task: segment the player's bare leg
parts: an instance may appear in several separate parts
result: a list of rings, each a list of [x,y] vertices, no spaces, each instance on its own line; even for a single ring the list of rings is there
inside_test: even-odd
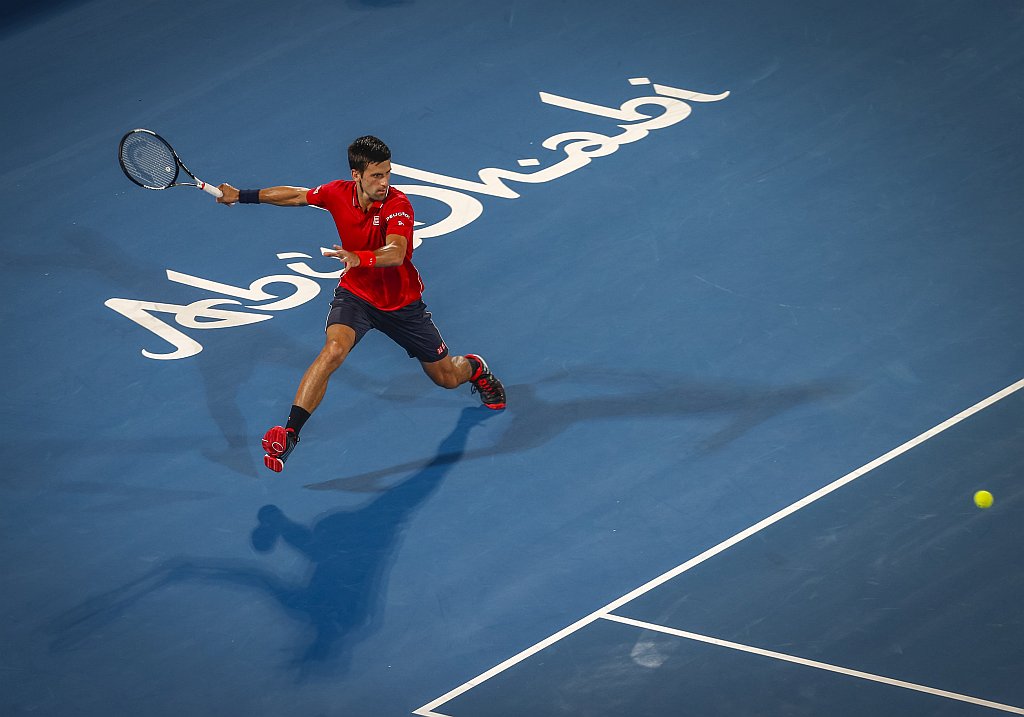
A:
[[[449,356],[435,362],[421,362],[424,371],[431,380],[437,385],[447,389],[453,389],[469,381],[473,371],[469,361],[463,356]]]
[[[355,333],[352,328],[341,324],[333,324],[327,328],[325,345],[317,357],[304,374],[296,393],[294,404],[311,413],[318,407],[325,394],[330,376],[342,365],[355,343]]]
[[[267,431],[262,442],[266,454],[264,460],[266,467],[276,472],[282,472],[286,460],[298,442],[298,436],[302,426],[323,399],[331,375],[340,367],[355,344],[355,333],[350,327],[340,324],[332,324],[328,328],[324,347],[305,373],[298,387],[287,426],[276,426]]]
[[[436,362],[421,362],[424,372],[438,385],[445,388],[452,389],[469,382],[473,384],[472,391],[479,393],[483,404],[489,408],[500,410],[505,408],[506,404],[505,392],[502,384],[490,371],[485,361],[479,356],[472,353],[465,356],[448,356]]]

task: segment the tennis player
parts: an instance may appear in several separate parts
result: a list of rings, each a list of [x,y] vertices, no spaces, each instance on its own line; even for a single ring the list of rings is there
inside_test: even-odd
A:
[[[352,180],[336,180],[310,189],[288,186],[242,190],[222,183],[219,204],[262,203],[280,206],[318,206],[331,212],[342,243],[323,255],[338,258],[345,266],[327,318],[325,345],[301,379],[286,425],[269,428],[262,441],[267,468],[278,473],[299,441],[300,430],[324,398],[330,376],[340,367],[352,349],[370,329],[380,330],[408,352],[409,356],[419,360],[426,375],[438,385],[451,390],[469,382],[486,407],[497,410],[506,408],[505,389],[480,355],[451,356],[422,299],[423,282],[412,262],[413,209],[406,195],[390,186],[391,150],[378,138],[368,135],[355,140],[347,149]]]

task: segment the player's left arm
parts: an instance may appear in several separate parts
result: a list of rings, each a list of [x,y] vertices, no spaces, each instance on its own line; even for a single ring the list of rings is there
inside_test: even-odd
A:
[[[337,258],[346,264],[346,270],[357,267],[363,264],[361,254],[373,254],[373,266],[378,267],[399,266],[405,261],[408,244],[408,239],[402,235],[390,234],[386,236],[385,245],[371,252],[354,252],[345,250],[342,246],[335,244],[332,251],[323,251],[323,256]]]
[[[405,236],[397,234],[387,234],[385,241],[385,245],[374,252],[376,256],[376,264],[380,266],[397,266],[403,264],[406,258],[408,244],[408,240]]]
[[[411,254],[410,240],[412,241],[414,223],[412,207],[406,202],[389,209],[390,214],[386,216],[386,234],[383,246],[371,252],[367,251],[353,252],[345,250],[342,246],[334,245],[334,251],[324,251],[322,255],[337,258],[346,264],[346,270],[369,263],[372,267],[390,267],[402,265]]]
[[[382,266],[398,266],[404,263],[411,255],[411,248],[409,244],[412,240],[414,223],[413,218],[413,208],[404,198],[384,213],[386,225],[385,245],[376,251],[376,263]]]

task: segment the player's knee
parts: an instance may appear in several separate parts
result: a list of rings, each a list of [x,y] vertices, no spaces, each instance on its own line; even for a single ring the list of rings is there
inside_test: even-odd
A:
[[[325,345],[321,353],[321,359],[333,370],[339,367],[343,362],[347,356],[349,348],[337,342],[328,341]]]

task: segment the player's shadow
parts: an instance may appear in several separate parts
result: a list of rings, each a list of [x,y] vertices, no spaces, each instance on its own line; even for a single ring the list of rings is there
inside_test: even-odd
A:
[[[250,539],[254,550],[266,553],[282,543],[310,562],[303,580],[285,579],[256,562],[183,557],[170,559],[135,581],[89,599],[60,616],[51,624],[53,651],[70,650],[118,619],[148,595],[184,582],[240,586],[276,601],[290,617],[312,630],[313,637],[296,648],[289,662],[301,680],[324,669],[334,675],[345,671],[352,644],[374,630],[386,585],[388,572],[406,526],[414,512],[435,491],[465,448],[471,430],[495,413],[484,407],[464,408],[452,432],[438,445],[437,456],[408,478],[360,508],[339,510],[326,514],[309,526],[291,520],[275,504],[261,507]]]
[[[849,390],[838,384],[815,383],[761,389],[724,384],[697,383],[682,377],[664,374],[642,374],[587,367],[577,367],[559,372],[532,383],[507,386],[508,406],[503,412],[508,427],[493,445],[456,455],[432,457],[431,463],[447,460],[468,460],[530,450],[551,442],[576,424],[588,421],[701,417],[720,427],[695,443],[697,452],[709,452],[723,447],[766,420],[800,405],[833,398]],[[314,490],[372,491],[385,490],[388,477],[415,469],[423,462],[410,461],[353,476],[346,476],[304,486]],[[590,394],[571,398],[548,398],[552,393]]]

